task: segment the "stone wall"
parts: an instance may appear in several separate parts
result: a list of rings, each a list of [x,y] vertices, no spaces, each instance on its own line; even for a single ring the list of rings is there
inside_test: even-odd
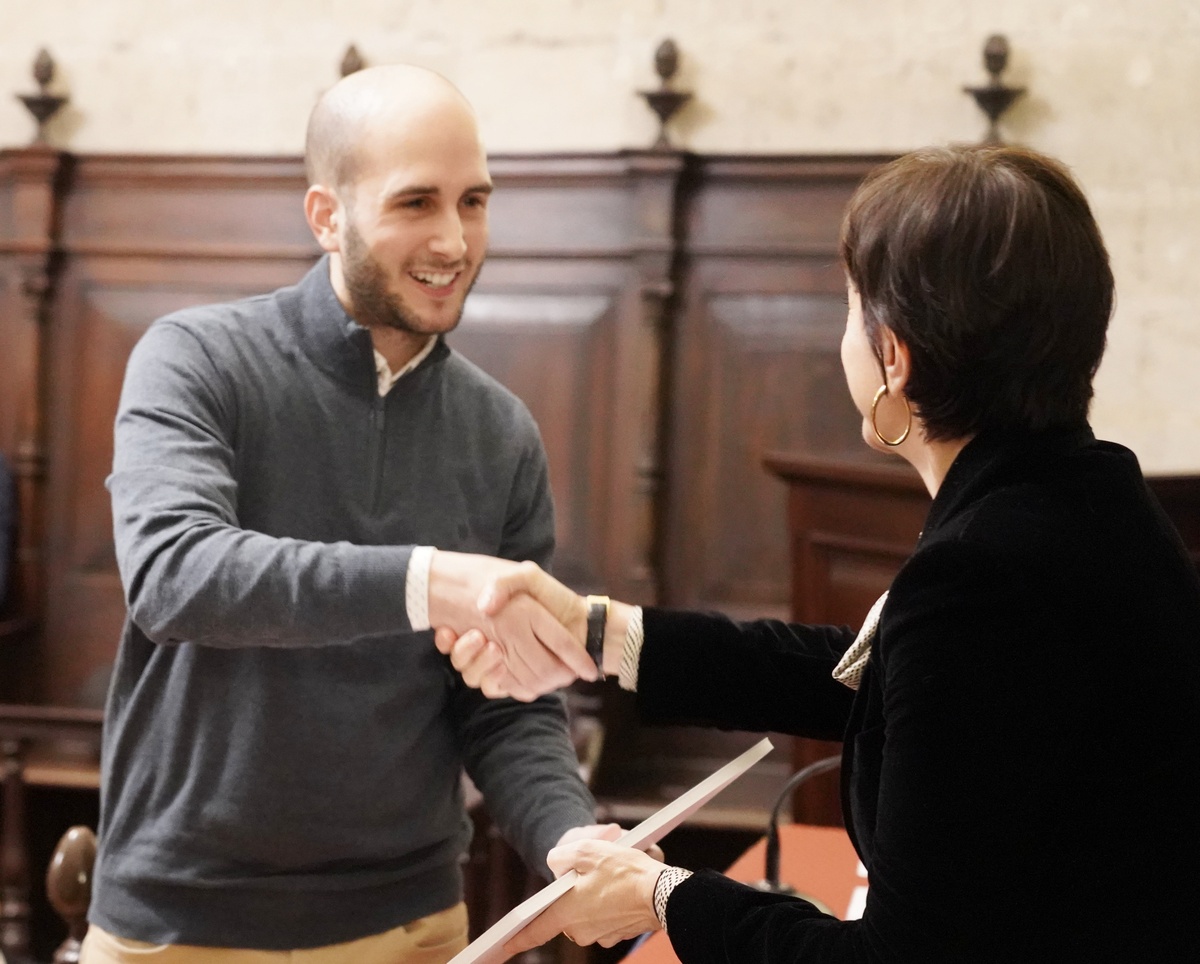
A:
[[[1014,50],[1007,80],[1031,90],[1006,119],[1007,136],[1059,156],[1074,168],[1091,198],[1112,252],[1120,295],[1093,416],[1099,433],[1131,444],[1155,471],[1200,471],[1200,395],[1191,384],[1200,362],[1200,178],[1200,2],[1191,0],[835,0],[330,0],[0,0],[0,92],[0,146],[17,146],[29,140],[33,125],[11,94],[33,90],[29,67],[39,47],[46,44],[61,66],[56,85],[69,91],[72,105],[50,128],[55,144],[79,152],[297,154],[306,115],[316,95],[336,79],[341,53],[354,41],[370,63],[411,61],[437,68],[457,82],[477,106],[489,147],[496,152],[602,151],[650,144],[657,125],[634,91],[654,86],[653,51],[663,36],[675,37],[684,55],[678,85],[697,94],[674,128],[679,146],[702,152],[891,152],[931,143],[976,140],[984,130],[981,116],[960,87],[985,80],[979,51],[988,33],[1005,32]]]

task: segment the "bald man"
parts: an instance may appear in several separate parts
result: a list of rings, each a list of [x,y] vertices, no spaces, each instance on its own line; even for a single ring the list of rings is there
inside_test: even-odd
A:
[[[446,961],[467,943],[460,865],[470,836],[459,778],[464,765],[506,835],[530,865],[546,873],[545,854],[559,841],[595,834],[594,802],[580,781],[559,698],[490,702],[466,687],[435,648],[430,625],[483,629],[499,640],[543,639],[587,677],[596,673],[585,651],[535,603],[513,619],[482,625],[474,602],[486,580],[518,560],[550,561],[554,527],[545,456],[534,421],[521,401],[445,345],[485,256],[491,183],[473,112],[460,93],[440,76],[410,66],[364,70],[336,84],[314,108],[308,131],[306,217],[325,255],[298,285],[245,301],[183,310],[154,323],[131,354],[117,420],[111,491],[117,554],[129,606],[106,712],[99,859],[83,961],[270,962],[304,949],[305,960],[429,964]]]

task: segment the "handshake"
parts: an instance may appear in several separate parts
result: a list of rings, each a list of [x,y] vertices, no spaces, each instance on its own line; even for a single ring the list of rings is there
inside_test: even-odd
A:
[[[580,679],[594,681],[602,676],[586,649],[587,601],[546,573],[533,562],[518,563],[481,555],[437,550],[433,555],[429,576],[429,617],[438,650],[447,655],[466,683],[490,698],[509,697],[526,702]],[[605,628],[602,663],[605,674],[617,674],[631,606],[613,602]]]

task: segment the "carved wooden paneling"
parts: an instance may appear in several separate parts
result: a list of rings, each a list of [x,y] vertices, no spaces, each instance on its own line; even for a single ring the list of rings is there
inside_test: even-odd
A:
[[[608,533],[597,507],[604,499],[605,466],[609,463],[611,434],[604,429],[611,424],[611,360],[615,326],[613,297],[604,295],[542,294],[506,294],[481,291],[471,295],[460,327],[448,338],[451,345],[479,363],[526,402],[540,428],[550,462],[550,478],[555,500],[558,550],[554,567],[556,575],[575,586],[603,585],[602,555]]]
[[[569,430],[589,436],[588,503],[576,504],[574,493],[585,483],[564,477],[562,454],[556,450],[561,428],[543,428],[555,478],[570,487],[566,494],[555,488],[559,509],[574,521],[587,512],[586,524],[560,527],[559,573],[578,588],[602,590],[620,598],[646,603],[659,599],[662,561],[658,537],[661,528],[662,474],[662,360],[666,347],[664,305],[673,293],[677,193],[684,168],[682,156],[627,151],[616,155],[509,156],[491,159],[490,166],[497,188],[491,204],[492,238],[488,261],[478,285],[480,293],[538,293],[611,298],[612,309],[598,324],[584,390],[599,393],[588,404],[587,420],[576,422]],[[506,381],[525,401],[562,427],[562,413],[535,392]],[[476,357],[464,341],[463,352],[493,374],[491,353]],[[538,364],[554,366],[559,356],[538,348]],[[575,532],[593,533],[588,545],[574,544]]]
[[[48,515],[45,544],[46,606],[36,676],[41,699],[54,703],[95,702],[102,694],[100,683],[114,655],[125,611],[113,550],[111,510],[104,482],[112,464],[112,430],[127,358],[134,344],[154,319],[179,308],[256,294],[298,279],[319,253],[297,203],[305,182],[297,159],[157,158],[106,156],[76,158],[69,192],[63,201],[60,244],[61,270],[47,333],[45,370],[52,389],[45,398]]]
[[[26,151],[0,152],[0,365],[0,449],[7,455],[14,473],[18,527],[6,614],[18,619],[35,620],[42,604],[42,543],[44,450],[41,400],[44,389],[42,374],[44,345],[43,328],[53,277],[56,225],[59,213],[59,190],[66,165],[63,154],[46,148],[34,148]]]
[[[700,381],[709,387],[703,438],[703,471],[693,479],[698,502],[692,508],[711,507],[702,554],[691,556],[698,568],[690,584],[701,600],[731,600],[742,606],[770,606],[780,604],[780,572],[787,567],[786,541],[775,536],[785,512],[784,494],[776,481],[761,470],[761,454],[775,447],[813,451],[843,451],[857,443],[855,413],[844,387],[839,352],[845,309],[839,296],[817,293],[777,295],[719,295],[709,300],[710,347],[704,352],[710,366]],[[725,500],[730,493],[738,493],[736,503]]]
[[[844,281],[836,253],[841,211],[857,183],[879,158],[801,160],[731,158],[702,161],[686,213],[687,270],[674,340],[667,519],[669,539],[664,597],[672,605],[720,609],[739,615],[786,615],[789,596],[783,486],[762,472],[763,454],[778,449],[853,458],[864,452],[859,419],[847,395],[840,362],[840,340],[846,313]]]
[[[64,244],[73,255],[144,257],[170,273],[172,259],[235,261],[248,265],[286,260],[311,262],[319,253],[305,221],[300,201],[305,185],[302,162],[294,158],[168,157],[107,155],[78,157],[72,185],[64,203]]]
[[[1177,529],[1196,568],[1200,572],[1200,475],[1169,475],[1152,477],[1146,481]]]

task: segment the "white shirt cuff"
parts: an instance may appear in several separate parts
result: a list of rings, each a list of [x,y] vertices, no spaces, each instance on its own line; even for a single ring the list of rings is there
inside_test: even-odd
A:
[[[638,606],[632,608],[627,624],[627,628],[618,677],[619,686],[626,691],[635,692],[637,688],[640,655],[644,640],[643,617],[642,607]]]
[[[667,905],[671,894],[678,885],[693,875],[691,871],[676,867],[667,867],[660,874],[656,882],[653,895],[654,911],[665,934],[667,930],[666,915]]]
[[[429,617],[429,575],[435,547],[427,546],[417,546],[412,551],[407,569],[405,592],[406,609],[411,628],[415,632],[431,629]]]

